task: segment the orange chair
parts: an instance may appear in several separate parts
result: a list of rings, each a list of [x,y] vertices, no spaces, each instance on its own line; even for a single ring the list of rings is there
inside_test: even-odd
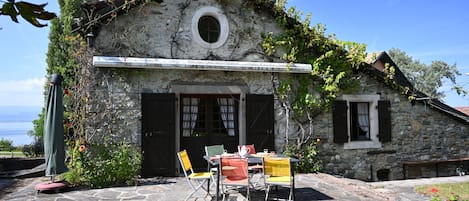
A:
[[[248,166],[249,171],[252,173],[262,173],[263,166],[261,165],[263,164],[254,164],[256,165],[252,165]],[[256,152],[254,144],[250,144],[248,145],[238,145],[238,152],[241,152],[242,146],[244,146],[248,149],[248,153],[251,155],[257,154],[256,153]],[[252,186],[253,188],[255,184],[259,183],[260,179],[264,178],[262,176],[257,179],[253,184],[252,182]],[[253,174],[252,176],[254,176]]]
[[[190,198],[200,189],[204,189],[207,193],[205,197],[209,195],[209,194],[208,190],[203,188],[203,186],[206,182],[210,183],[210,180],[214,181],[213,174],[212,172],[194,172],[192,165],[186,150],[184,150],[177,153],[178,158],[182,168],[182,170],[190,187],[191,187],[192,191],[184,200],[186,201]]]
[[[265,180],[264,178],[266,188],[265,192],[266,192],[265,200],[268,200],[269,193],[271,186],[284,186],[290,188],[289,199],[291,201],[294,193],[293,178],[290,162],[290,158],[285,158],[265,157],[263,167],[264,165],[264,172]]]
[[[223,178],[221,183],[223,191],[223,200],[225,200],[226,190],[226,186],[242,187],[246,187],[247,191],[247,200],[250,200],[250,190],[249,192],[250,186],[250,178],[248,172],[248,158],[230,157],[222,157],[220,160],[220,164],[221,174]]]

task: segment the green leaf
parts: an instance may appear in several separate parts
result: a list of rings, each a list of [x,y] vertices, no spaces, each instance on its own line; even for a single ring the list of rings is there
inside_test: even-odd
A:
[[[47,4],[47,3],[39,5],[21,1],[16,3],[15,4],[15,5],[19,12],[22,17],[26,20],[33,25],[37,27],[43,27],[48,25],[46,24],[42,24],[36,19],[48,20],[52,19],[56,17],[55,13],[51,13],[44,10],[44,8]]]
[[[9,1],[9,2],[4,3],[2,7],[1,12],[0,14],[5,15],[9,15],[11,18],[11,20],[17,23],[18,23],[18,21],[17,17],[18,13],[15,8],[14,6],[14,2],[13,1]]]

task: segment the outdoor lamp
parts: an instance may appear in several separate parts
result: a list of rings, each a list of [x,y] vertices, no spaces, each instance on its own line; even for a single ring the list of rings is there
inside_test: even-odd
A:
[[[95,35],[94,34],[91,30],[90,32],[86,34],[86,40],[89,47],[92,47],[93,45]]]

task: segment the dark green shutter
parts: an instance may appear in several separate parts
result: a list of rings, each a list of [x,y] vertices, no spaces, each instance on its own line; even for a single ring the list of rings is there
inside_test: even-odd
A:
[[[390,101],[386,100],[382,100],[384,101],[378,101],[378,107],[379,127],[379,140],[382,142],[390,142],[392,134],[391,123]]]
[[[264,149],[275,150],[274,142],[275,140],[275,133],[273,132],[274,128],[274,95],[268,95],[246,94],[246,144],[254,144],[257,150],[258,151]]]
[[[347,110],[347,102],[343,100],[337,100],[334,102],[333,113],[333,131],[334,137],[333,142],[338,143],[344,143],[348,142],[349,136],[348,137]]]

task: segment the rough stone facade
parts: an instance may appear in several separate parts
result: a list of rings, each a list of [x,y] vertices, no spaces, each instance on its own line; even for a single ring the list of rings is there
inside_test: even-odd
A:
[[[414,106],[405,96],[367,76],[362,76],[361,87],[357,94],[379,94],[381,100],[391,100],[392,136],[392,142],[382,143],[382,148],[372,149],[343,149],[343,144],[333,143],[332,120],[332,113],[326,113],[316,118],[314,130],[321,140],[319,148],[320,154],[323,161],[323,171],[326,172],[351,178],[357,178],[363,180],[379,180],[377,170],[389,170],[388,179],[393,180],[403,178],[403,162],[416,161],[443,160],[469,157],[467,147],[469,143],[469,125],[449,115],[438,111],[425,104],[426,101],[417,101]],[[435,165],[410,167],[406,174],[410,177],[432,177],[436,176]],[[455,175],[457,162],[452,164],[444,164],[440,166],[440,176]]]
[[[280,33],[281,31],[270,12],[253,8],[243,1],[195,1],[175,0],[162,3],[148,3],[130,10],[108,24],[101,27],[94,43],[94,55],[149,58],[188,59],[238,61],[279,61],[280,56],[266,57],[260,44],[262,40],[261,35],[269,32]],[[381,100],[391,100],[392,134],[392,141],[383,143],[381,148],[365,149],[344,149],[342,144],[333,143],[332,111],[327,112],[314,119],[314,132],[321,140],[319,147],[324,172],[365,180],[378,180],[377,170],[389,170],[389,179],[403,179],[402,162],[406,161],[450,159],[468,157],[469,135],[469,125],[441,112],[435,110],[426,105],[424,101],[419,101],[413,106],[406,97],[364,74],[361,81],[361,87],[357,94],[374,95],[378,94]],[[141,144],[141,93],[174,93],[177,85],[210,86],[235,86],[244,93],[263,94],[274,94],[273,83],[295,74],[185,70],[124,69],[89,67],[92,71],[87,110],[87,139],[97,140],[107,137],[114,139],[122,139],[131,143]],[[218,8],[228,21],[228,35],[225,43],[217,48],[203,47],[195,41],[191,28],[194,14],[202,7]],[[279,102],[275,100],[275,144],[277,151],[282,151],[285,143],[286,115]],[[434,176],[432,171],[424,168],[422,176]],[[294,139],[296,128],[290,124],[290,134]]]

